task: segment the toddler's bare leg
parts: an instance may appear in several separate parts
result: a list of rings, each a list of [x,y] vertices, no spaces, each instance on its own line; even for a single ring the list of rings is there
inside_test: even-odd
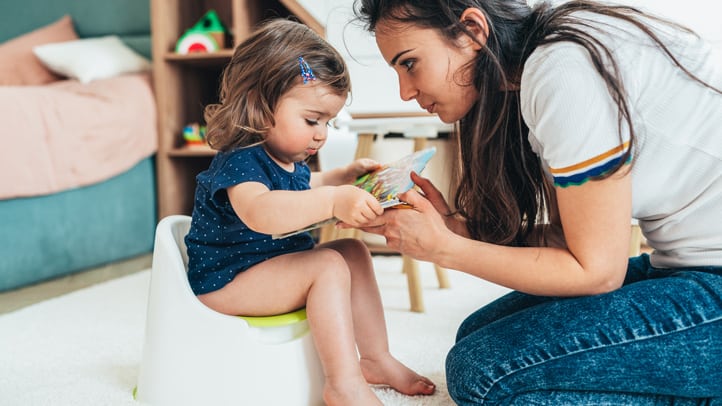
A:
[[[321,272],[309,291],[307,306],[307,312],[314,338],[326,375],[326,387],[324,391],[324,399],[327,405],[382,405],[369,388],[359,366],[355,340],[351,307],[350,276],[346,263],[338,252],[331,250],[325,250],[327,259],[325,263],[329,268],[329,272]]]
[[[429,379],[418,374],[404,365],[392,356],[389,351],[388,339],[382,303],[376,279],[370,254],[364,243],[358,240],[340,240],[328,243],[326,247],[338,250],[346,261],[350,270],[351,280],[351,305],[356,343],[361,357],[360,364],[365,378],[369,383],[388,385],[402,393],[410,395],[429,395],[434,393],[435,385]]]
[[[240,274],[230,283],[218,291],[199,296],[200,300],[210,307],[227,314],[259,315],[279,314],[305,306],[310,328],[326,377],[326,385],[324,389],[324,400],[328,406],[341,405],[382,405],[368,385],[360,368],[356,348],[351,310],[350,273],[346,262],[337,250],[318,248],[313,250],[279,256],[268,260]]]

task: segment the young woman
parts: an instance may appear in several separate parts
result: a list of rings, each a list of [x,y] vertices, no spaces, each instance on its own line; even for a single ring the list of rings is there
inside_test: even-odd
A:
[[[401,99],[412,100],[447,123],[457,122],[460,171],[452,210],[429,180],[413,176],[423,194],[411,191],[401,197],[416,209],[388,211],[362,228],[385,236],[389,246],[414,257],[464,272],[516,290],[469,316],[458,330],[457,341],[447,357],[447,382],[452,397],[459,405],[528,404],[696,404],[722,397],[722,233],[722,65],[713,56],[712,49],[689,30],[628,7],[576,0],[553,7],[545,1],[529,8],[526,0],[389,1],[356,0],[356,14],[374,35],[381,54],[398,75]],[[654,253],[628,259],[631,219],[637,219]]]
[[[350,79],[342,58],[333,48],[306,26],[286,20],[276,20],[265,25],[238,46],[222,77],[220,103],[207,107],[208,141],[218,152],[209,169],[199,174],[190,232],[186,238],[189,257],[189,280],[194,291],[205,305],[221,313],[254,316],[279,314],[305,307],[310,327],[326,377],[324,400],[329,405],[381,405],[368,384],[386,384],[403,393],[413,395],[434,393],[434,385],[402,364],[389,353],[383,310],[369,252],[363,243],[354,239],[339,240],[316,246],[307,232],[276,240],[271,235],[286,233],[332,217],[354,225],[372,220],[383,211],[374,196],[350,184],[359,176],[379,166],[371,160],[359,160],[346,167],[323,173],[311,173],[305,161],[325,144],[328,124],[343,107],[350,89]]]

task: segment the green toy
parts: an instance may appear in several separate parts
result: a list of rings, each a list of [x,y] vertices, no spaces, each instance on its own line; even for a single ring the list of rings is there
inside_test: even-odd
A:
[[[181,54],[186,54],[198,52],[212,52],[217,51],[225,47],[225,38],[228,31],[223,24],[215,10],[209,10],[197,23],[187,30],[184,33],[177,41],[175,51]]]
[[[183,128],[183,137],[186,143],[186,146],[192,147],[193,146],[202,146],[207,145],[205,140],[206,130],[206,126],[200,125],[197,123],[190,123]]]

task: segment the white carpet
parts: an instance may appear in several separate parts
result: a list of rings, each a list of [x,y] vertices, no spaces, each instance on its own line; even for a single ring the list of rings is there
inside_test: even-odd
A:
[[[81,290],[0,316],[0,404],[12,406],[31,406],[42,405],[63,406],[138,405],[132,398],[132,390],[135,385],[142,351],[149,271],[138,273]],[[385,405],[453,405],[446,390],[444,375],[445,355],[453,342],[457,327],[467,314],[508,290],[450,270],[451,289],[439,290],[431,264],[421,263],[426,313],[411,313],[409,307],[405,276],[400,272],[401,264],[399,257],[375,257],[374,261],[383,298],[392,353],[412,368],[432,379],[437,385],[437,393],[430,397],[407,397],[388,389],[375,389]]]

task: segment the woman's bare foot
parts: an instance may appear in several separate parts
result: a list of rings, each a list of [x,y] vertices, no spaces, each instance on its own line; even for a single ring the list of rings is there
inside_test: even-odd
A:
[[[373,392],[366,382],[360,379],[351,381],[347,380],[335,380],[327,379],[325,384],[323,396],[324,402],[327,406],[350,406],[354,405],[365,406],[384,406]]]
[[[363,374],[367,382],[371,384],[378,384],[387,385],[401,393],[408,395],[432,395],[435,391],[435,384],[429,379],[418,374],[410,369],[393,357],[390,353],[386,353],[382,358],[377,359],[361,358],[360,363]]]

